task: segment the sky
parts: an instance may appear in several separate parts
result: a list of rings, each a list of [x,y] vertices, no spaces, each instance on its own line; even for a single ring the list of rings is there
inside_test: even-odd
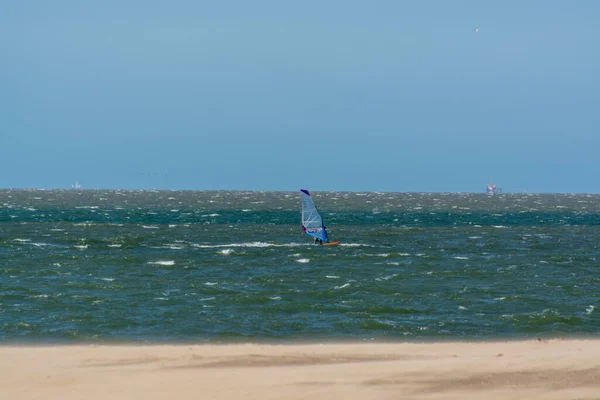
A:
[[[419,192],[482,192],[491,180],[506,192],[567,192],[600,193],[600,23],[600,2],[594,0],[418,1],[200,1],[105,0],[91,3],[78,0],[34,1],[8,0],[0,2],[0,188],[69,188],[77,181],[86,189],[295,190],[302,188],[314,190]]]

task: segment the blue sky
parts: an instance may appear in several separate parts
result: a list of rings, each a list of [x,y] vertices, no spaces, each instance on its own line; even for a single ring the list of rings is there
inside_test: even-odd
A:
[[[161,1],[9,1],[0,2],[0,187],[67,188],[77,180],[86,188],[121,188],[295,190],[301,187],[314,190],[385,191],[482,191],[491,178],[507,192],[599,192],[600,106],[600,2],[594,1],[349,1]]]

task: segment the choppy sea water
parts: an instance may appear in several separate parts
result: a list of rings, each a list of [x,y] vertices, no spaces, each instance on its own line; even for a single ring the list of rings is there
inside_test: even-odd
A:
[[[300,192],[37,190],[0,190],[0,342],[188,342],[338,340],[430,340],[591,336],[600,331],[598,303],[600,246],[600,195],[505,194],[491,197],[484,194],[314,192],[313,196],[326,222],[331,240],[341,240],[341,246],[317,247],[300,229]]]

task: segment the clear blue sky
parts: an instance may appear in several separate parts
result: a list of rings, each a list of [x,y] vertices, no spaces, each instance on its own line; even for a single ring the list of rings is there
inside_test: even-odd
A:
[[[77,0],[37,1],[5,0],[0,5],[0,187],[67,188],[77,180],[86,188],[125,188],[295,190],[301,187],[314,190],[389,191],[483,191],[491,176],[507,192],[600,192],[600,0],[422,1],[150,1],[107,0],[91,2]]]

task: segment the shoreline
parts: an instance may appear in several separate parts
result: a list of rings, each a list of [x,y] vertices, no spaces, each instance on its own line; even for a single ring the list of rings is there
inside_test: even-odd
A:
[[[177,340],[143,339],[121,339],[107,340],[103,339],[74,341],[58,339],[42,340],[35,338],[19,340],[13,338],[0,340],[0,347],[46,347],[97,346],[212,346],[247,345],[273,346],[320,345],[364,345],[368,344],[387,345],[422,344],[447,344],[451,343],[464,344],[530,342],[569,341],[600,341],[600,335],[584,334],[577,335],[569,334],[552,336],[537,335],[531,336],[490,336],[455,338],[457,337],[421,337],[412,339],[404,337],[400,339],[396,338],[371,338],[367,339],[358,337],[340,338],[289,338],[275,339],[271,338],[252,340],[239,340],[189,339]]]
[[[422,399],[503,399],[520,397],[530,399],[600,399],[600,339],[581,338],[530,340],[415,342],[383,342],[241,343],[217,344],[213,343],[179,344],[164,343],[72,344],[0,345],[0,390],[7,398],[86,399],[128,399],[140,396],[149,399],[176,397],[186,399],[208,398],[213,399],[253,398],[258,399],[395,399],[399,398]]]

